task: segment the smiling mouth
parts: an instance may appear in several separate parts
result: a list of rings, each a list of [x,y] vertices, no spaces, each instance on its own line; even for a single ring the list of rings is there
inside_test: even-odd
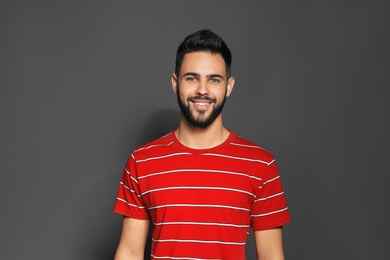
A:
[[[200,103],[211,103],[216,102],[216,99],[208,97],[209,96],[196,96],[192,97],[190,97],[186,100],[193,102]]]
[[[212,98],[205,96],[194,96],[196,97],[192,97],[188,98],[188,101],[194,104],[195,108],[198,110],[206,110],[211,104],[216,102],[216,100]]]
[[[191,101],[194,103],[199,106],[206,106],[210,104],[211,104],[211,102],[197,101]]]
[[[213,102],[206,100],[208,101],[202,100],[194,100],[190,102],[193,104],[195,110],[199,112],[203,112],[207,111],[212,103]]]

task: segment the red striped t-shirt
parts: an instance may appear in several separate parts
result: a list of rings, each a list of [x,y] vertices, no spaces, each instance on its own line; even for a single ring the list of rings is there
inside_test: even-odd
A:
[[[290,221],[287,205],[274,158],[269,152],[231,132],[227,140],[220,145],[209,149],[192,149],[181,144],[172,132],[134,151],[130,157],[123,172],[114,209],[115,212],[136,219],[151,219],[154,224],[152,242],[152,259],[245,259],[245,246],[250,228],[256,231],[278,227]]]

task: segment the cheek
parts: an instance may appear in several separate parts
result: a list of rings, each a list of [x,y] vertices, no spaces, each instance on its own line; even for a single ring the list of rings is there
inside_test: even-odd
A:
[[[220,89],[215,91],[211,93],[210,94],[212,95],[220,101],[224,99],[226,97],[227,93],[226,89]]]
[[[179,93],[179,96],[184,100],[185,100],[189,97],[193,95],[188,88],[185,88],[181,87],[178,93]]]
[[[188,101],[187,100],[188,96],[187,96],[181,92],[180,91],[177,95],[181,102],[182,103],[187,106],[188,105]]]

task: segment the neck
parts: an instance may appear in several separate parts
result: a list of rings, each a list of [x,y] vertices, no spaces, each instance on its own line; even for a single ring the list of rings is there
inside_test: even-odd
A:
[[[187,121],[183,115],[181,115],[179,127],[176,131],[176,136],[181,143],[186,146],[195,149],[205,149],[214,147],[219,145],[227,139],[229,135],[229,131],[223,126],[222,121],[222,117],[220,114],[211,125],[205,128],[198,128],[193,126]]]

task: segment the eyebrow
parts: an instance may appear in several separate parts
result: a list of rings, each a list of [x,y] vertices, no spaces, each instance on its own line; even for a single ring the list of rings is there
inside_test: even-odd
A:
[[[184,74],[183,77],[188,76],[200,77],[202,76],[198,73],[192,72],[188,72]],[[223,76],[219,74],[210,74],[205,76],[208,78],[223,78]]]
[[[219,74],[211,74],[206,76],[209,78],[223,78],[223,76]]]
[[[200,77],[200,74],[198,73],[192,72],[188,72],[184,74],[183,77],[188,76]]]

